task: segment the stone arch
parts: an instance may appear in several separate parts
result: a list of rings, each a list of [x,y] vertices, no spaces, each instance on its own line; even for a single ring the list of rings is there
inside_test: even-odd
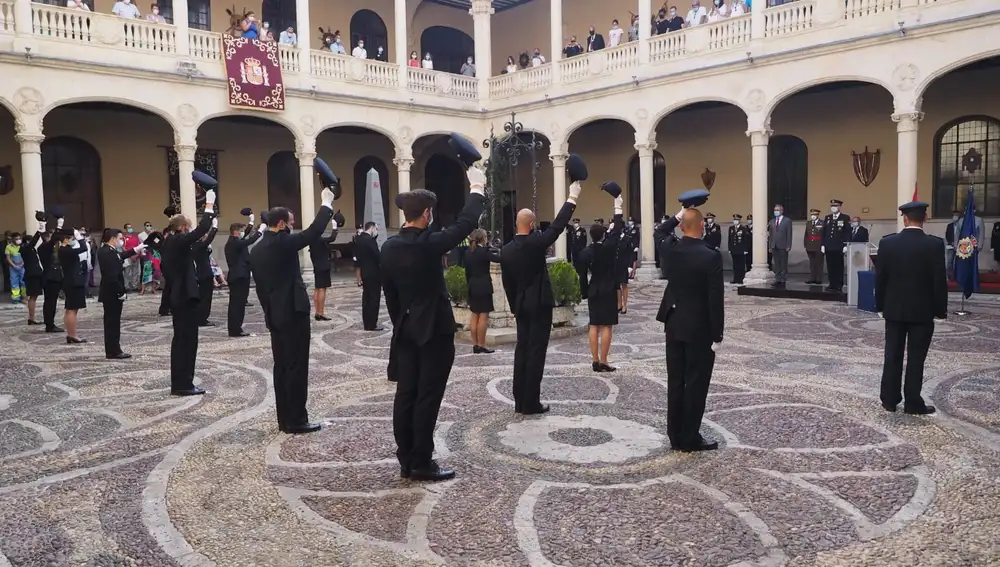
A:
[[[920,81],[915,90],[915,99],[919,100],[933,83],[938,79],[954,71],[956,71],[968,65],[989,59],[995,57],[1000,57],[1000,49],[993,49],[963,58],[943,66],[930,73]]]
[[[399,138],[396,134],[390,127],[374,123],[355,121],[343,121],[323,125],[318,128],[316,136],[326,131],[338,128],[356,128],[368,130],[386,137],[394,146],[399,146],[400,142]]]
[[[359,39],[364,40],[370,59],[374,55],[376,48],[380,45],[388,52],[388,37],[387,28],[382,17],[372,10],[368,9],[360,9],[353,14],[349,24],[350,36],[350,44],[347,48],[348,52],[356,45]]]
[[[210,114],[203,117],[196,124],[193,129],[196,133],[204,124],[214,119],[236,117],[253,118],[279,125],[287,129],[292,136],[297,140],[301,138],[301,133],[295,124],[280,114],[274,113],[250,112],[235,110],[227,110]]]
[[[569,125],[565,130],[558,145],[553,143],[554,146],[560,148],[568,146],[570,139],[575,132],[586,125],[603,120],[612,120],[626,123],[636,130],[636,125],[630,118],[621,115],[607,114],[601,114],[599,115],[593,115],[579,119]]]
[[[169,125],[174,132],[177,132],[179,129],[175,119],[170,113],[153,105],[132,99],[102,96],[100,97],[77,97],[61,99],[46,106],[39,115],[39,121],[44,121],[44,118],[52,111],[58,108],[81,103],[109,103],[134,108],[148,112],[161,118]],[[15,117],[19,116],[15,112]]]
[[[459,29],[448,26],[435,25],[427,28],[420,34],[420,55],[421,61],[426,53],[432,54],[435,70],[458,74],[462,65],[469,56],[474,56],[475,47],[473,38]]]
[[[937,218],[946,218],[954,210],[962,210],[964,206],[964,191],[970,184],[982,190],[976,192],[983,197],[981,203],[977,198],[976,207],[978,213],[985,216],[995,216],[1000,214],[1000,202],[990,198],[991,194],[986,188],[1000,181],[1000,172],[991,150],[1000,144],[1000,120],[993,116],[985,115],[965,115],[954,119],[941,126],[934,134],[933,146],[932,213]],[[963,151],[967,146],[980,154],[981,167],[972,178],[963,183],[957,176],[962,170]]]
[[[814,87],[836,83],[849,83],[853,82],[870,84],[870,85],[882,87],[890,96],[894,96],[894,91],[890,85],[885,81],[879,78],[873,77],[842,75],[844,76],[823,77],[799,83],[780,92],[766,103],[760,113],[765,122],[769,121],[771,116],[776,108],[783,102],[795,95]]]
[[[65,135],[45,139],[41,145],[42,176],[44,201],[48,208],[61,208],[68,227],[85,227],[97,229],[105,228],[103,207],[101,159],[99,151],[89,142],[78,137]]]
[[[266,165],[267,205],[268,209],[278,206],[286,207],[297,214],[301,214],[302,208],[300,182],[300,170],[298,160],[293,151],[281,150],[272,154],[269,158]]]
[[[647,131],[643,134],[645,137],[640,136],[637,128],[637,140],[643,139],[651,142],[655,141],[657,128],[660,123],[669,115],[684,108],[704,103],[713,103],[726,104],[742,110],[749,118],[749,114],[743,106],[735,100],[724,97],[714,96],[701,96],[680,101],[672,104],[650,117]]]

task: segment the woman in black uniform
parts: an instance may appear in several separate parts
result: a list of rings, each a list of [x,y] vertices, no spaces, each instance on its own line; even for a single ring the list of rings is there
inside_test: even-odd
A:
[[[66,331],[66,344],[80,344],[88,341],[77,336],[77,322],[78,310],[86,308],[86,298],[88,278],[87,264],[82,260],[88,251],[87,240],[75,229],[72,233],[65,231],[56,234],[61,243],[57,247],[57,257],[63,273],[63,289],[65,296],[65,309],[64,324]]]
[[[618,309],[620,314],[626,314],[628,309],[628,286],[637,257],[636,234],[634,220],[630,220],[627,227],[623,230],[618,240],[618,251],[615,266],[616,272],[619,278]]]
[[[589,342],[593,360],[592,366],[593,372],[612,372],[617,369],[609,365],[608,356],[612,340],[613,326],[618,324],[618,301],[621,278],[620,264],[618,260],[623,222],[620,215],[616,215],[609,227],[595,224],[590,227],[591,244],[581,253],[581,263],[585,268],[587,296],[589,315]]]
[[[493,297],[494,291],[490,274],[490,264],[500,262],[500,255],[487,246],[487,232],[482,229],[476,229],[469,235],[469,250],[465,257],[465,269],[468,291],[468,301],[470,312],[470,320],[469,324],[474,353],[490,353],[495,352],[486,347],[486,334],[489,323],[489,313],[494,310]]]
[[[40,323],[35,318],[37,299],[42,293],[42,267],[38,252],[39,243],[45,232],[45,221],[39,221],[38,230],[31,238],[23,242],[19,251],[25,265],[25,283],[28,311],[28,325],[37,325]]]

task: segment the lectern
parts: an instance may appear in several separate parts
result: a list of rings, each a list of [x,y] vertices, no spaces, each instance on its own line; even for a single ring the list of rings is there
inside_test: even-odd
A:
[[[858,306],[858,290],[859,286],[858,277],[858,272],[870,270],[872,265],[870,255],[871,249],[876,248],[868,243],[848,243],[846,249],[847,253],[845,259],[846,263],[847,287],[847,303],[851,306]]]

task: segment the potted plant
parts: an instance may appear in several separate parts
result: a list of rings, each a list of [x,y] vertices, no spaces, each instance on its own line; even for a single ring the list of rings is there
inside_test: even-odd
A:
[[[455,306],[462,306],[466,304],[468,299],[468,289],[465,270],[462,266],[452,265],[447,268],[444,274],[446,290],[451,300]]]
[[[561,260],[548,264],[549,276],[556,306],[553,312],[553,326],[557,327],[566,325],[572,322],[575,316],[575,306],[581,302],[581,296],[579,276],[573,265],[567,261]]]

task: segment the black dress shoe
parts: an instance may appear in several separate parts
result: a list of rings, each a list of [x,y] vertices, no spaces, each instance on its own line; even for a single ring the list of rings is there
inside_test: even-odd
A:
[[[889,412],[893,412],[893,413],[897,411],[897,407],[896,405],[892,405],[885,403],[880,404],[882,405],[883,409]]]
[[[400,478],[405,479],[409,479],[411,476],[411,469],[408,465],[404,465],[400,464]]]
[[[236,338],[244,337],[248,337],[252,335],[249,334],[242,330],[236,333],[229,333],[229,337]]]
[[[190,389],[178,390],[171,390],[171,395],[178,396],[188,396],[205,395],[206,391],[198,387],[194,386]]]
[[[531,409],[526,409],[520,412],[524,415],[531,415],[542,414],[546,413],[550,411],[550,406],[545,404],[541,404]]]
[[[522,413],[522,409],[520,405],[516,403],[515,402],[514,411],[516,414],[520,414]]]
[[[432,460],[425,465],[417,467],[412,467],[409,472],[409,479],[417,481],[442,481],[454,478],[456,472],[452,469],[447,467],[441,467],[436,461]]]
[[[596,361],[592,361],[592,368],[593,372],[603,372],[602,364]]]
[[[212,327],[216,326],[214,322],[208,321],[206,321],[201,323],[197,326],[202,327]]]
[[[607,364],[601,363],[600,362],[601,371],[604,372],[612,372],[616,371],[616,367],[613,367]]]
[[[931,405],[925,405],[922,407],[904,407],[904,413],[912,415],[928,415],[936,413],[936,408]]]
[[[254,306],[254,304],[250,302],[246,302],[245,307],[250,307]]]
[[[66,337],[66,343],[69,344],[81,344],[89,342],[85,339],[82,339],[74,337]]]
[[[27,322],[28,325],[39,325],[40,323],[32,319],[28,319]]]
[[[122,353],[115,354],[106,356],[107,359],[123,360],[132,358],[132,355],[127,353],[122,352]]]
[[[170,316],[172,312],[168,311],[161,311],[157,314],[162,317]]]
[[[287,427],[282,430],[284,433],[293,434],[306,434],[315,432],[321,430],[321,424],[315,423],[307,423],[300,425]]]
[[[385,330],[384,327],[378,326],[374,328],[366,328],[365,331],[372,332],[380,332]]]
[[[329,321],[332,320],[324,315],[320,315],[318,314],[313,316],[316,321]]]
[[[714,450],[718,449],[718,442],[710,442],[702,438],[698,443],[691,445],[683,447],[682,446],[680,450],[683,452],[697,452]]]
[[[61,328],[56,326],[51,326],[53,327],[47,327],[45,330],[46,333],[60,333],[65,331]]]

